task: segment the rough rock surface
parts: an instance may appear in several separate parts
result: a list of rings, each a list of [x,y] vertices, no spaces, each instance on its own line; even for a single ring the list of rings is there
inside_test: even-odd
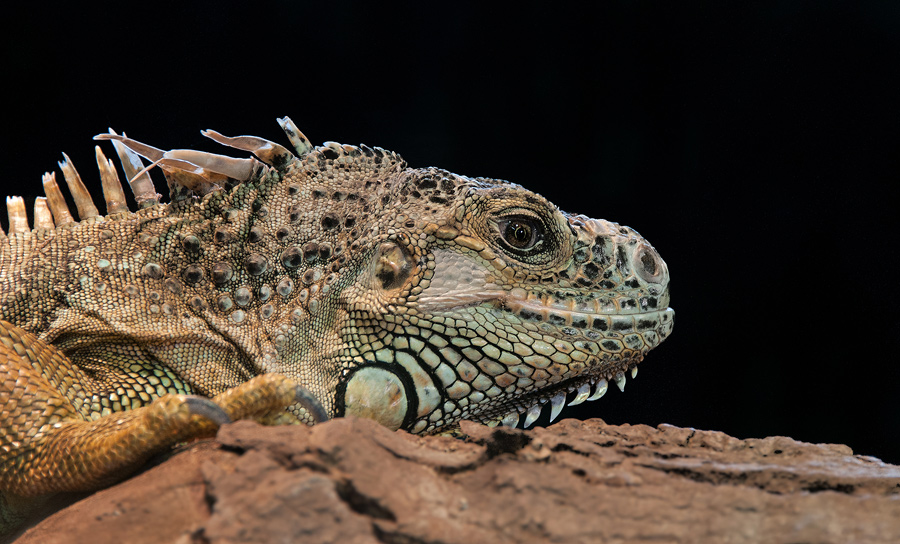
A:
[[[443,437],[420,437],[389,431],[365,419],[338,419],[316,427],[265,427],[242,421],[222,428],[216,440],[198,443],[119,485],[93,494],[43,520],[16,541],[21,543],[102,542],[156,543],[305,542],[377,543],[634,542],[900,542],[900,468],[869,457],[854,456],[847,446],[805,444],[784,437],[738,440],[721,433],[666,426],[611,426],[598,419],[585,421],[565,420],[550,427],[527,431],[490,428],[464,421],[465,440]]]

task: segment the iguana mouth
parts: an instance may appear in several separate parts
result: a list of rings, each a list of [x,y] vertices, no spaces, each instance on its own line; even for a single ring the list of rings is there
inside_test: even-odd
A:
[[[485,407],[484,411],[472,414],[470,418],[492,426],[499,424],[514,427],[520,424],[526,428],[532,425],[540,416],[544,407],[550,405],[550,421],[554,421],[565,406],[572,406],[601,398],[606,392],[610,383],[615,383],[623,393],[629,372],[633,379],[637,374],[637,366],[643,359],[646,353],[665,339],[671,332],[674,320],[674,311],[671,307],[662,310],[632,314],[585,314],[581,312],[562,312],[554,308],[551,315],[563,315],[569,318],[562,327],[551,326],[572,342],[581,337],[596,343],[611,342],[610,348],[620,347],[622,339],[639,332],[647,343],[643,349],[627,350],[621,355],[602,352],[588,358],[584,373],[546,386],[538,390],[526,392],[497,405]],[[515,307],[519,316],[523,311],[536,313],[544,317],[544,323],[548,323],[546,307],[533,304],[520,304]],[[586,320],[590,325],[599,324],[600,331],[589,326],[578,328],[572,326],[581,322],[583,316],[589,316]],[[545,329],[550,332],[550,325]]]

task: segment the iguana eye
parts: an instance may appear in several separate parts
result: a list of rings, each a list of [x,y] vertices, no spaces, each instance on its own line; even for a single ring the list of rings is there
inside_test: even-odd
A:
[[[498,222],[498,226],[503,241],[513,248],[522,251],[526,251],[534,248],[543,239],[543,231],[541,225],[530,219],[522,218],[509,218]]]

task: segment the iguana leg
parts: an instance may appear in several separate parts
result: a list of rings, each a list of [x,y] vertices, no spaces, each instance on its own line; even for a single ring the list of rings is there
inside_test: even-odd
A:
[[[220,424],[237,419],[263,419],[273,412],[283,412],[285,407],[298,402],[317,420],[328,419],[320,405],[293,381],[276,374],[261,375],[211,399],[196,396],[168,394],[153,400],[149,405],[128,411],[116,412],[92,420],[89,414],[91,378],[71,363],[61,352],[21,329],[0,320],[0,534],[8,532],[48,495],[68,491],[90,491],[119,480],[138,468],[150,457],[186,440],[214,435]]]

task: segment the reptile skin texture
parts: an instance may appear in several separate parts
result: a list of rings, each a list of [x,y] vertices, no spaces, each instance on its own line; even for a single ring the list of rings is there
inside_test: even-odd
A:
[[[453,433],[463,418],[494,425],[532,425],[546,406],[553,420],[564,406],[600,398],[611,381],[622,387],[639,362],[672,332],[674,313],[669,307],[668,268],[653,247],[634,230],[611,222],[565,213],[539,195],[503,180],[464,177],[436,168],[410,169],[396,152],[327,142],[315,148],[288,118],[278,119],[294,150],[257,137],[203,133],[241,157],[178,149],[166,152],[112,132],[94,138],[111,141],[137,205],[129,209],[115,164],[96,149],[107,213],[101,216],[68,156],[59,164],[78,213],[70,212],[54,174],[44,174],[45,198],[37,198],[31,222],[20,197],[8,197],[9,233],[0,236],[0,534],[12,532],[38,505],[56,493],[94,490],[126,477],[152,456],[190,439],[212,436],[223,422],[250,418],[266,424],[313,423],[347,414],[375,419],[389,428],[418,433]],[[168,183],[168,203],[162,203],[147,172],[158,167]]]

